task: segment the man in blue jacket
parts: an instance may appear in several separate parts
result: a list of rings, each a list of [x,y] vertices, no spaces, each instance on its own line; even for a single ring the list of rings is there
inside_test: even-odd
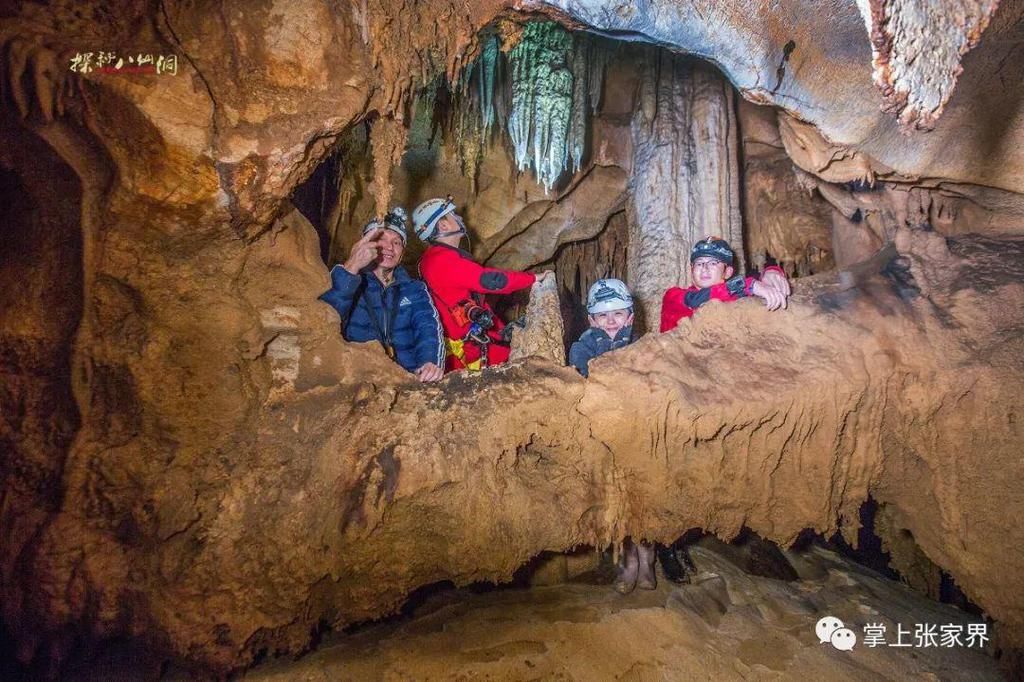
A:
[[[400,264],[406,243],[406,216],[402,207],[395,207],[382,221],[372,220],[363,229],[362,237],[353,247],[347,260],[331,269],[332,288],[319,297],[334,307],[342,318],[342,333],[346,340],[355,342],[378,341],[388,355],[423,383],[442,379],[445,355],[444,337],[438,313],[423,282],[412,279]]]

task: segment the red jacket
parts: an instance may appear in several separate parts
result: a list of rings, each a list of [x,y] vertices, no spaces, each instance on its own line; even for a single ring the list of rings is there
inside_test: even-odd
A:
[[[460,324],[452,313],[466,300],[472,298],[489,311],[493,312],[483,298],[483,294],[508,294],[531,286],[537,278],[531,273],[505,270],[484,267],[472,260],[472,255],[461,249],[434,242],[424,253],[419,264],[420,273],[427,286],[439,312],[443,328],[448,339],[458,341],[464,338],[469,329],[470,324]],[[463,349],[464,355],[462,361],[449,352],[446,364],[447,372],[462,368],[480,358],[480,348],[474,343],[466,343]],[[488,365],[496,365],[505,362],[509,355],[509,346],[490,344],[488,354]],[[488,334],[493,339],[498,339],[505,323],[494,314],[494,326]]]
[[[726,281],[703,289],[691,286],[686,289],[672,287],[665,292],[662,303],[660,332],[666,332],[676,327],[681,319],[691,317],[699,306],[711,299],[728,302],[752,295],[751,287],[758,278],[736,276]],[[775,270],[784,275],[784,271],[776,266],[768,266],[764,271]]]

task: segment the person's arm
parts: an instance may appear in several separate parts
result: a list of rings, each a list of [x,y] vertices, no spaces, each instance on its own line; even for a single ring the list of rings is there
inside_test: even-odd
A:
[[[412,322],[415,339],[415,352],[416,364],[418,368],[430,363],[440,368],[444,368],[445,353],[444,334],[439,316],[435,306],[423,282],[414,282],[415,286],[411,287],[412,317]]]
[[[726,281],[703,289],[686,292],[684,300],[686,305],[694,311],[709,300],[716,300],[729,302],[750,296],[754,296],[764,299],[766,307],[771,311],[786,306],[786,295],[774,286],[760,281],[752,276],[744,277],[738,275]]]
[[[744,277],[739,275],[709,287],[687,292],[685,296],[685,304],[694,311],[709,300],[717,300],[725,302],[730,302],[755,294],[752,290],[753,284],[757,281],[752,277]]]
[[[318,298],[334,307],[342,319],[342,325],[346,323],[350,314],[362,281],[361,275],[352,274],[341,265],[335,265],[331,270],[330,274],[333,287]]]
[[[667,290],[663,297],[661,313],[660,332],[664,333],[676,327],[680,320],[693,314],[693,309],[688,306],[685,299],[685,294],[684,290],[678,287],[674,287]]]
[[[484,267],[466,258],[459,256],[453,252],[452,256],[444,264],[444,276],[446,281],[451,284],[467,288],[471,291],[482,294],[508,294],[531,286],[536,281],[536,277],[533,273]]]

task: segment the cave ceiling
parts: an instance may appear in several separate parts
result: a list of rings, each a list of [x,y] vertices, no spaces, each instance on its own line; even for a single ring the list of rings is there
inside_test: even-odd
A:
[[[1003,2],[993,16],[997,2],[935,2],[789,0],[785,2],[676,2],[671,0],[625,3],[564,0],[531,2],[520,3],[532,9],[552,8],[578,24],[619,39],[650,42],[706,58],[719,66],[744,96],[754,102],[772,104],[815,126],[832,142],[853,147],[907,176],[934,176],[1024,192],[1021,150],[1024,127],[1020,104],[1023,91],[1019,63],[1023,31],[1021,2]],[[927,134],[913,134],[917,128],[932,130]]]
[[[909,178],[923,177],[1024,192],[1024,115],[1021,108],[1023,70],[1016,66],[1024,36],[1024,1],[952,1],[942,3],[881,1],[687,2],[656,0],[636,3],[518,0],[473,3],[469,10],[443,0],[406,6],[384,1],[357,3],[343,11],[318,0],[255,7],[229,0],[218,3],[161,3],[159,14],[148,18],[142,3],[94,3],[76,14],[62,4],[44,8],[26,2],[4,22],[5,88],[23,115],[39,110],[45,119],[60,111],[74,87],[69,73],[55,65],[89,45],[147,44],[178,45],[186,76],[146,94],[122,80],[89,78],[90,86],[127,99],[163,141],[175,147],[174,163],[140,190],[182,201],[208,198],[231,211],[235,224],[267,223],[283,197],[310,172],[336,134],[373,111],[405,120],[413,93],[440,72],[453,80],[480,55],[479,31],[511,11],[542,12],[578,28],[629,41],[642,41],[705,58],[719,66],[746,99],[774,105],[817,127],[829,142],[854,148],[882,168]],[[183,174],[203,174],[203,198],[173,193]]]

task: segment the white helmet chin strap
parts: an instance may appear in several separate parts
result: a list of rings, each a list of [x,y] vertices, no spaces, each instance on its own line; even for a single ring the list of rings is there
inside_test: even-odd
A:
[[[460,230],[459,234],[466,236],[468,239],[468,232],[465,226],[464,219],[456,213],[452,213],[454,219],[459,226]]]

